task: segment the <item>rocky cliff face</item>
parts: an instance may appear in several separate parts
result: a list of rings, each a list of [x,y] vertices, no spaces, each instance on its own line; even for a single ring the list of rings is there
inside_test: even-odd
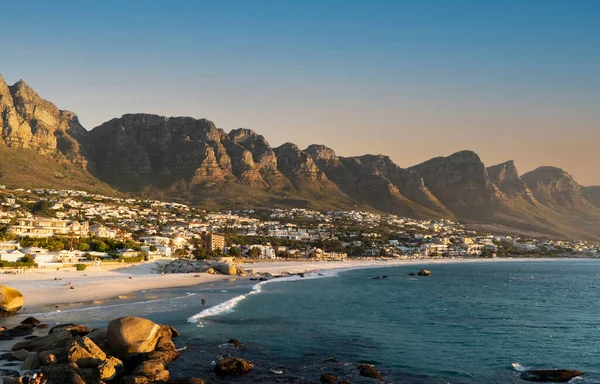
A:
[[[438,157],[409,168],[419,174],[423,179],[426,187],[450,210],[461,215],[468,215],[476,213],[473,208],[481,209],[486,205],[501,201],[503,196],[499,189],[491,181],[484,165],[477,154],[471,151],[461,151],[447,157]]]
[[[431,192],[427,187],[422,177],[416,171],[408,169],[403,169],[393,162],[388,156],[378,155],[364,155],[357,158],[364,164],[378,170],[383,175],[397,188],[401,194],[410,200],[430,209],[443,213],[446,216],[451,216],[451,214],[447,209]]]
[[[533,204],[535,203],[535,198],[525,183],[521,178],[513,161],[511,160],[500,164],[488,167],[487,172],[491,180],[499,189],[503,193],[510,198],[523,198],[527,201]]]
[[[153,184],[163,187],[168,186],[179,180],[184,180],[188,185],[224,181],[233,174],[231,159],[223,143],[227,135],[208,120],[183,117],[168,118],[155,115],[141,114],[129,114],[103,124],[90,132],[96,169],[99,177],[123,188],[132,190],[144,183]]]
[[[597,207],[600,207],[600,186],[590,186],[586,187],[583,187],[583,191],[586,198],[590,203]]]
[[[85,166],[87,162],[79,142],[86,142],[88,132],[80,125],[77,117],[73,112],[59,110],[55,105],[43,99],[22,80],[9,87],[0,75],[0,128],[2,141],[11,148],[20,148],[31,149],[41,154],[51,156],[60,161],[67,161]]]
[[[590,204],[586,198],[583,187],[576,182],[567,172],[559,168],[547,166],[543,166],[536,169],[523,175],[522,178],[525,183],[539,202],[551,208],[564,208],[583,207]]]

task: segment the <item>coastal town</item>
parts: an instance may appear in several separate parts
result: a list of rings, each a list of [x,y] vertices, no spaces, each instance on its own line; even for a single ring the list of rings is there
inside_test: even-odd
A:
[[[460,224],[446,220],[420,220],[370,212],[352,211],[315,211],[304,209],[241,210],[221,212],[209,212],[178,203],[103,196],[75,190],[36,189],[32,190],[12,189],[0,185],[0,266],[18,266],[54,267],[69,264],[97,264],[109,262],[132,262],[162,258],[179,258],[202,259],[227,256],[254,259],[331,260],[363,259],[468,258],[559,256],[594,257],[598,255],[599,245],[581,241],[572,241],[475,232]]]

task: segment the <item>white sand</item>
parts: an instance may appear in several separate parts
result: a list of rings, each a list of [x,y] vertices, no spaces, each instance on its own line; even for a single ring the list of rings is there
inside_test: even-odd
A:
[[[107,267],[89,267],[84,271],[77,271],[73,268],[61,268],[60,272],[55,269],[33,269],[19,275],[0,274],[0,282],[18,290],[23,294],[25,302],[24,308],[37,307],[43,305],[50,305],[91,301],[118,297],[132,292],[149,289],[169,288],[187,286],[228,279],[232,276],[200,274],[200,277],[193,277],[197,274],[172,274],[160,275],[153,270],[157,264],[152,262],[124,267],[122,265]],[[61,278],[64,280],[54,280],[54,278]],[[75,289],[69,289],[72,284]],[[64,285],[70,282],[71,285]]]

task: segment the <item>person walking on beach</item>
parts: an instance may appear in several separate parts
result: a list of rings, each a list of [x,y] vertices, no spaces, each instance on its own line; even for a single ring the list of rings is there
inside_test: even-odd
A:
[[[205,305],[206,301],[205,297],[202,297],[201,299],[202,305]]]

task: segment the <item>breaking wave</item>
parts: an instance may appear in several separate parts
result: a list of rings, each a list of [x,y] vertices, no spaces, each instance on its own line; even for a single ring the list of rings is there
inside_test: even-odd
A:
[[[301,280],[307,280],[337,276],[341,270],[330,270],[332,271],[318,272],[313,272],[305,274],[303,277],[296,275],[286,277],[276,278],[269,280],[260,282],[254,285],[249,293],[237,296],[224,302],[204,310],[195,315],[188,318],[188,322],[192,323],[196,323],[201,319],[208,317],[216,316],[228,313],[233,312],[236,306],[243,300],[249,296],[262,292],[264,285],[279,282],[287,282]]]

